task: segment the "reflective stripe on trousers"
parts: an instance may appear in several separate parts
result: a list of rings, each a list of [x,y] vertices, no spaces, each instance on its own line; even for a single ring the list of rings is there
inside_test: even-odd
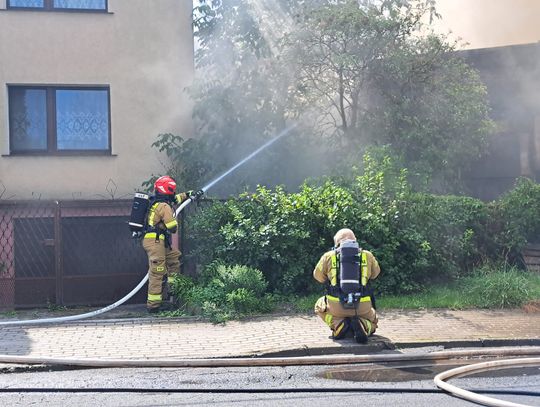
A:
[[[328,295],[326,295],[327,299],[331,301],[338,302],[341,300],[337,297],[332,296]],[[369,296],[365,296],[360,298],[359,302],[366,302],[371,301],[371,297]]]

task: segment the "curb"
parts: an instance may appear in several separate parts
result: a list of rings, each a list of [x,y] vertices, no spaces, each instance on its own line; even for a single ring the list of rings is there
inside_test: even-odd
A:
[[[369,343],[365,345],[353,343],[340,343],[340,346],[313,347],[308,347],[278,351],[274,351],[258,354],[253,357],[284,357],[307,356],[316,356],[338,354],[367,354],[385,351],[399,351],[399,349],[404,349],[434,347],[442,347],[443,349],[462,348],[502,347],[513,346],[517,347],[524,346],[540,346],[540,339],[529,339],[485,339],[463,340],[446,340],[419,342],[395,342],[384,340],[371,339]]]
[[[338,346],[316,347],[307,347],[278,351],[273,351],[250,355],[254,358],[285,357],[302,357],[345,354],[359,355],[404,349],[434,347],[442,347],[445,349],[475,347],[473,348],[485,347],[524,346],[540,346],[540,339],[489,339],[446,341],[404,342],[394,342],[374,339],[369,344],[343,343]],[[92,367],[73,366],[63,365],[49,365],[45,364],[35,365],[11,364],[0,364],[0,374],[13,373],[47,372],[92,369]],[[251,357],[249,355],[241,357]],[[219,358],[213,357],[209,359]],[[233,359],[236,357],[229,357]]]
[[[351,343],[342,343],[338,346],[314,347],[306,347],[295,349],[291,349],[280,351],[271,351],[258,354],[254,357],[262,358],[273,357],[290,357],[313,356],[333,355],[344,354],[351,354],[356,355],[369,354],[381,352],[387,350],[394,350],[395,348],[391,342],[378,340],[371,341],[367,344],[357,344],[351,341]]]
[[[402,348],[404,349],[409,348],[435,346],[441,346],[448,349],[459,347],[492,347],[515,346],[540,346],[540,338],[525,338],[517,339],[513,338],[511,339],[476,339],[454,340],[446,340],[414,342],[392,342],[392,343],[396,349]]]

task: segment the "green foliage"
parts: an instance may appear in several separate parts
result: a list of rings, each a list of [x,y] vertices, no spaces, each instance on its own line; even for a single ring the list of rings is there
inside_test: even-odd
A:
[[[434,178],[447,187],[459,189],[461,172],[483,152],[493,125],[488,115],[487,92],[476,72],[455,55],[455,47],[444,38],[433,34],[424,23],[427,15],[436,16],[433,2],[422,1],[414,2],[392,1],[361,5],[353,0],[328,4],[312,11],[301,25],[289,35],[286,42],[292,58],[296,61],[294,102],[297,109],[309,108],[315,119],[314,131],[336,137],[341,143],[343,155],[348,155],[349,163],[358,158],[365,146],[386,144],[392,151],[394,156],[401,157],[403,164],[422,179]],[[419,32],[426,32],[423,36],[413,35]]]
[[[160,134],[154,146],[168,156],[165,171],[173,175],[183,189],[194,189],[231,166],[287,126],[291,119],[302,124],[295,130],[295,134],[237,173],[235,183],[220,191],[220,195],[229,195],[256,184],[274,185],[285,182],[296,188],[304,178],[356,164],[368,146],[385,145],[411,170],[408,175],[422,181],[418,185],[433,185],[430,180],[435,179],[442,186],[460,190],[460,174],[484,150],[493,125],[489,118],[485,88],[474,71],[454,54],[454,45],[430,32],[428,21],[438,17],[434,0],[387,0],[376,2],[362,2],[347,0],[275,0],[271,7],[245,0],[201,0],[194,10],[194,30],[198,45],[195,56],[197,71],[196,79],[188,91],[193,101],[195,139],[185,140],[179,135]]]
[[[515,256],[525,246],[527,242],[540,242],[540,185],[527,178],[520,178],[514,189],[502,196],[494,205],[494,212],[498,214],[499,222],[494,225],[494,230],[497,242],[501,245],[505,253]]]
[[[59,305],[50,301],[51,300],[47,299],[47,309],[51,312],[66,311],[67,309],[67,307],[62,305]]]
[[[377,298],[377,303],[378,309],[434,309],[441,308],[459,310],[474,307],[470,297],[464,296],[462,288],[455,284],[453,285],[436,286],[428,287],[420,292],[408,293],[404,294],[386,295]]]
[[[208,172],[212,177],[229,168],[277,133],[286,127],[285,107],[288,83],[287,72],[280,68],[283,64],[279,56],[276,39],[266,35],[263,21],[255,4],[242,0],[204,1],[195,10],[195,35],[200,44],[196,52],[197,77],[189,92],[194,102],[193,115],[201,157],[209,166]],[[250,162],[250,171],[239,170],[236,186],[230,185],[228,192],[239,192],[238,185],[253,184],[284,170],[275,164],[279,160],[284,160],[290,153],[285,147],[276,154],[266,154],[263,160]],[[285,23],[285,17],[279,21],[272,20],[276,30]]]
[[[470,296],[474,298],[481,298],[482,302],[481,306],[485,308],[505,308],[518,307],[524,304],[527,300],[539,297],[540,293],[531,291],[530,279],[527,277],[527,273],[516,268],[505,266],[494,272],[485,268],[479,270],[477,275],[470,276],[466,281],[464,292],[465,296]]]
[[[214,322],[223,322],[230,319],[259,312],[268,312],[271,308],[272,302],[265,297],[267,283],[260,271],[249,267],[236,265],[232,266],[227,266],[223,264],[214,263],[208,267],[200,279],[199,284],[195,284],[189,277],[182,277],[172,288],[173,293],[181,299],[187,308],[201,314]]]
[[[174,297],[185,303],[189,302],[191,299],[191,294],[193,289],[195,285],[193,279],[182,274],[178,274],[174,280],[170,287],[172,293]]]
[[[397,295],[385,295],[377,299],[378,309],[425,309],[438,308],[457,309],[480,308],[511,308],[518,307],[531,300],[540,300],[540,278],[538,274],[524,272],[512,267],[504,266],[485,266],[475,271],[472,275],[457,280],[450,284],[430,286],[419,292]]]
[[[415,292],[432,283],[446,283],[467,275],[476,267],[490,260],[501,260],[508,251],[518,252],[526,240],[538,235],[538,185],[524,180],[498,203],[486,204],[474,198],[455,196],[442,196],[413,192],[407,180],[407,172],[399,169],[388,156],[378,159],[366,154],[363,175],[343,177],[338,182],[326,179],[319,183],[305,183],[298,193],[288,193],[280,186],[273,190],[260,186],[254,194],[244,194],[241,199],[218,203],[198,213],[189,224],[188,236],[195,236],[194,249],[189,255],[203,266],[217,259],[230,264],[243,264],[261,270],[269,284],[270,292],[296,295],[312,292],[318,288],[311,275],[314,267],[321,255],[332,246],[332,237],[339,228],[348,227],[354,231],[362,247],[373,252],[382,267],[382,276],[375,284],[380,293],[396,293]]]
[[[294,307],[297,312],[303,313],[307,313],[311,314],[314,310],[314,306],[316,302],[323,294],[324,293],[317,293],[311,294],[306,296],[294,297],[293,300]]]
[[[411,271],[410,280],[420,283],[431,280],[448,281],[468,271],[483,260],[490,246],[483,240],[488,239],[486,228],[488,216],[485,206],[482,202],[474,198],[453,196],[441,196],[415,193],[409,195],[401,210],[401,216],[394,238],[400,242],[396,252],[400,258],[404,254],[406,263],[398,263],[400,268]]]
[[[280,186],[273,191],[260,186],[256,193],[244,196],[240,201],[229,201],[223,204],[217,204],[198,215],[192,225],[194,234],[197,230],[196,250],[192,253],[203,263],[215,257],[229,263],[245,264],[259,269],[263,272],[273,291],[284,292],[306,291],[313,284],[309,275],[315,257],[331,247],[333,232],[353,221],[353,199],[351,193],[329,181],[320,186],[304,185],[299,193],[287,194]],[[213,223],[218,218],[220,223]]]
[[[168,163],[164,169],[164,173],[172,177],[177,183],[177,187],[179,191],[194,190],[200,188],[201,182],[216,171],[211,162],[205,159],[209,152],[207,144],[203,141],[191,138],[192,139],[185,140],[180,136],[167,133],[158,135],[157,140],[151,145],[160,151],[165,153],[168,159]],[[157,177],[159,176],[154,175],[142,185],[150,192]]]

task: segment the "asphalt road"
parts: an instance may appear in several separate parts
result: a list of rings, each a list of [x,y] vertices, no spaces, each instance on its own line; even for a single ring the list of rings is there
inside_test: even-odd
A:
[[[389,393],[384,389],[435,389],[432,379],[434,371],[446,370],[448,366],[435,368],[428,366],[402,366],[394,370],[379,366],[357,366],[304,366],[249,368],[189,368],[179,369],[163,368],[141,369],[92,369],[14,373],[0,374],[0,388],[18,387],[33,388],[155,388],[182,389],[249,389],[306,388],[327,389],[324,393],[228,394],[172,393],[151,393],[147,392],[129,393],[0,393],[0,406],[29,406],[36,405],[81,407],[86,406],[180,406],[203,405],[234,406],[326,406],[344,403],[351,406],[365,404],[372,406],[406,405],[431,407],[436,406],[469,406],[476,405],[441,392],[434,394]],[[540,392],[540,368],[499,372],[496,377],[471,377],[452,380],[453,384],[469,389],[475,388]],[[497,395],[493,397],[524,404],[540,406],[540,398],[521,396]],[[379,393],[331,393],[331,387],[346,388],[381,388]]]

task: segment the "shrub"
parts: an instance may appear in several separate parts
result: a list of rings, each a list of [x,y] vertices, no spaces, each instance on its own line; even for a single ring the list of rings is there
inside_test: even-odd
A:
[[[230,266],[214,263],[207,268],[206,272],[202,275],[198,285],[189,277],[182,276],[172,287],[173,293],[181,299],[186,307],[193,312],[199,313],[215,322],[219,322],[253,313],[270,311],[271,303],[265,299],[267,283],[260,271],[249,267],[236,265]]]
[[[354,231],[362,248],[372,251],[382,267],[382,274],[375,284],[376,291],[387,294],[414,292],[433,283],[450,281],[469,274],[474,268],[489,260],[500,260],[503,254],[510,252],[517,254],[524,244],[540,234],[540,186],[524,179],[497,203],[486,204],[475,198],[458,196],[442,196],[413,192],[407,180],[407,172],[396,167],[391,159],[387,157],[377,160],[366,154],[362,176],[340,177],[339,182],[326,179],[317,183],[305,183],[298,192],[288,194],[281,186],[272,190],[259,186],[254,194],[243,194],[240,199],[216,204],[199,212],[188,224],[189,228],[187,235],[194,238],[194,249],[188,254],[204,267],[216,259],[229,264],[242,264],[262,271],[270,292],[286,295],[311,293],[320,286],[312,279],[312,271],[320,256],[332,247],[332,237],[339,228],[348,227]],[[230,300],[239,301],[235,295]]]
[[[353,199],[349,191],[331,182],[327,182],[320,186],[304,185],[299,193],[287,194],[280,186],[273,191],[260,186],[254,194],[242,196],[242,200],[235,201],[231,200],[223,204],[218,203],[197,215],[188,234],[196,236],[195,249],[190,253],[202,263],[216,258],[230,264],[244,264],[261,270],[268,282],[271,290],[285,293],[307,291],[312,283],[311,272],[319,256],[332,246],[332,237],[336,230],[350,223],[353,207]]]
[[[420,250],[412,254],[416,270],[415,274],[420,277],[420,281],[428,279],[430,274],[436,279],[446,279],[455,277],[471,269],[481,262],[490,246],[487,234],[488,213],[484,204],[475,198],[454,196],[439,196],[427,194],[410,194],[403,212],[402,225],[399,229],[400,233],[405,232],[405,236],[400,239],[406,242],[408,235]],[[438,270],[435,275],[432,270]]]
[[[464,280],[465,291],[465,295],[472,298],[482,298],[482,307],[489,308],[505,308],[518,307],[522,305],[528,300],[534,297],[537,293],[533,293],[530,288],[530,281],[526,277],[525,272],[521,271],[514,267],[503,266],[491,271],[488,267],[480,268],[475,275],[470,276]]]
[[[493,205],[494,216],[492,226],[492,231],[503,255],[510,254],[511,259],[517,257],[519,253],[528,242],[540,241],[540,185],[527,178],[520,178],[516,184],[515,188],[504,195],[496,202]]]

